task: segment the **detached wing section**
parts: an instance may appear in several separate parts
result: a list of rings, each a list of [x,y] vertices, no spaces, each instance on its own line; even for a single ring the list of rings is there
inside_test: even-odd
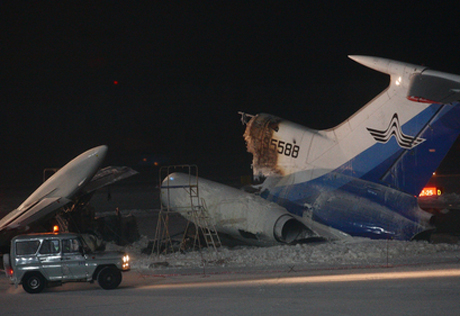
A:
[[[138,174],[138,172],[130,168],[125,166],[122,167],[118,166],[108,166],[98,171],[89,184],[82,189],[82,195],[88,194],[106,186],[121,180],[132,176]]]
[[[16,217],[7,222],[1,227],[0,226],[0,231],[6,228],[13,229],[21,227],[25,227],[38,220],[46,217],[53,214],[53,212],[57,210],[71,202],[71,200],[66,198],[58,197],[53,197],[51,198],[45,198],[41,200],[27,209],[23,211]]]
[[[40,216],[41,210],[47,214],[65,205],[83,189],[91,180],[96,173],[104,159],[108,151],[108,147],[104,145],[88,150],[76,157],[55,173],[29,196],[18,208],[0,220],[0,231],[22,222],[26,223],[26,218],[31,217],[27,222]]]
[[[53,196],[58,189],[53,189],[43,195],[46,196],[42,198],[26,204],[24,203],[18,208],[14,210],[0,220],[0,231],[7,229],[13,229],[22,228],[26,230],[28,225],[32,224],[36,221],[45,219],[52,216],[61,208],[80,199],[84,196],[88,195],[101,188],[136,174],[138,172],[128,167],[120,167],[108,166],[98,171],[85,186],[81,186],[79,191],[72,190],[74,194],[65,196]],[[45,181],[44,186],[49,185]],[[38,190],[31,195],[33,196]]]

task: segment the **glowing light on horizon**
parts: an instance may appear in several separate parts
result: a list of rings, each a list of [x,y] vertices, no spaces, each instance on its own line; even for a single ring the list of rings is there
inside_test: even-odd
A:
[[[440,188],[432,187],[426,187],[420,192],[419,197],[426,197],[435,196],[439,196],[442,194],[442,190]]]

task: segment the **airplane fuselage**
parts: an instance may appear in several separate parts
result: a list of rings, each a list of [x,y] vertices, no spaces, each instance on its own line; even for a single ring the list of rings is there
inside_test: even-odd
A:
[[[408,240],[430,228],[431,214],[424,212],[418,205],[417,197],[453,144],[460,133],[460,76],[431,70],[426,67],[377,57],[361,56],[349,56],[353,60],[390,76],[389,86],[371,101],[339,125],[330,129],[320,130],[311,129],[263,112],[254,116],[242,113],[242,121],[247,125],[244,135],[248,151],[253,155],[253,173],[266,179],[258,187],[260,196],[283,207],[305,225],[306,229],[300,230],[304,239],[320,236],[330,239],[354,236]],[[267,220],[273,212],[268,208],[253,212],[251,207],[243,208],[245,215],[234,209],[239,207],[236,202],[227,208],[214,207],[212,211],[215,219],[223,218],[251,223],[256,220],[267,224],[264,236],[270,236],[275,225]],[[259,231],[249,225],[239,227],[232,235],[244,238],[251,234],[257,238]],[[216,206],[222,204],[229,189],[223,189],[212,194]],[[246,236],[237,236],[244,231]],[[236,194],[241,198],[245,194]]]
[[[252,153],[254,174],[268,177],[262,186],[261,196],[281,205],[292,213],[334,228],[354,236],[363,236],[375,238],[390,238],[407,240],[430,227],[429,220],[431,215],[418,208],[417,196],[446,154],[460,132],[460,104],[456,102],[449,104],[419,104],[405,98],[392,96],[405,106],[375,113],[375,117],[360,121],[360,112],[337,128],[321,131],[313,130],[268,114],[259,114],[249,121],[245,134],[248,151]],[[384,105],[390,101],[387,90],[372,102]]]
[[[311,219],[324,225],[332,227],[351,235],[374,238],[407,240],[426,229],[431,215],[423,211],[418,207],[417,198],[409,194],[368,181],[351,177],[335,172],[331,172],[316,179],[287,186],[275,186],[262,192],[261,196],[282,206],[292,213],[302,217]],[[286,178],[295,177],[295,175],[286,176]]]

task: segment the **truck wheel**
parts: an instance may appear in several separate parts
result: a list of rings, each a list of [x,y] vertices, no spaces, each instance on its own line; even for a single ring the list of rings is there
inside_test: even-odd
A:
[[[122,277],[121,273],[117,268],[113,267],[104,267],[99,273],[97,277],[98,282],[100,286],[104,289],[108,290],[111,289],[115,289],[121,283]]]
[[[25,275],[22,281],[22,284],[25,291],[32,294],[36,293],[40,293],[45,287],[46,285],[46,281],[44,277],[39,273],[31,273]]]

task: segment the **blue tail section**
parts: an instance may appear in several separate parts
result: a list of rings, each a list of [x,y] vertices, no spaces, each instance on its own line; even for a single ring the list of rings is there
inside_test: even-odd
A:
[[[456,103],[443,105],[433,104],[400,128],[406,135],[417,135],[418,139],[425,140],[411,149],[402,148],[398,141],[397,137],[390,137],[386,143],[377,143],[373,146],[338,168],[335,172],[341,173],[391,187],[413,195],[418,195],[431,177],[434,170],[439,166],[460,133],[460,103]]]
[[[452,104],[442,105],[433,117],[428,123],[420,135],[426,141],[411,150],[403,151],[395,162],[391,166],[380,180],[400,190],[411,194],[418,195],[432,176],[433,173],[438,167],[456,140],[460,132],[460,103],[456,102]],[[440,105],[432,105],[433,109]]]

